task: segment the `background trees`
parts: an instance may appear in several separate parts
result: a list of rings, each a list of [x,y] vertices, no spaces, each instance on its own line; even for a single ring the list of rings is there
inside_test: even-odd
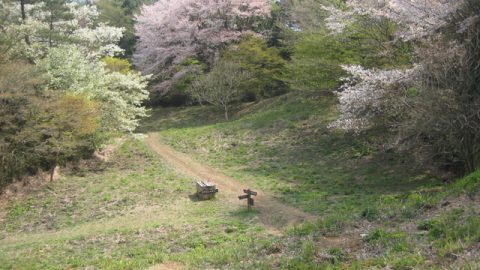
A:
[[[428,156],[449,166],[462,167],[468,172],[478,167],[480,148],[479,129],[477,88],[478,76],[478,4],[475,0],[457,1],[383,1],[291,0],[274,3],[266,0],[178,1],[162,0],[143,6],[134,29],[132,16],[143,1],[102,0],[94,5],[84,5],[69,1],[40,0],[14,2],[0,1],[0,76],[2,80],[1,99],[3,105],[2,152],[4,156],[2,168],[10,168],[16,164],[20,171],[32,170],[36,165],[46,167],[61,161],[24,162],[35,166],[17,165],[30,157],[13,154],[43,144],[36,159],[55,148],[55,142],[79,141],[70,145],[91,145],[82,149],[94,149],[99,143],[98,138],[121,132],[132,132],[147,111],[142,105],[148,98],[147,77],[133,71],[129,62],[118,58],[125,48],[131,52],[135,40],[133,29],[139,37],[133,61],[144,74],[152,74],[152,90],[161,96],[173,89],[176,94],[221,107],[227,119],[231,103],[274,96],[289,91],[330,91],[338,94],[340,118],[329,127],[360,133],[377,126],[388,130],[392,136],[392,145],[424,152]],[[61,100],[95,109],[95,114],[84,116],[99,123],[88,136],[72,137],[69,133],[82,133],[69,127],[53,126],[53,121],[61,122]],[[34,123],[47,123],[54,132],[44,136]],[[64,151],[66,159],[81,155],[78,150],[55,151],[60,157]],[[34,115],[44,115],[43,120],[35,120]],[[77,106],[79,116],[86,113]],[[35,134],[39,136],[19,136],[19,134]],[[8,173],[10,178],[20,173]],[[80,125],[80,119],[71,118]]]
[[[35,155],[31,151],[30,146],[34,140],[30,137],[24,138],[27,140],[23,140],[17,135],[31,126],[31,117],[35,114],[36,94],[36,86],[42,82],[41,78],[33,66],[23,61],[12,61],[4,56],[0,58],[0,187],[9,182],[13,178],[23,174],[28,171],[34,172],[36,167]]]
[[[173,85],[189,73],[189,69],[183,65],[189,59],[193,58],[208,65],[212,65],[219,51],[225,44],[237,40],[246,33],[261,33],[265,31],[265,18],[269,16],[271,4],[268,0],[248,1],[231,0],[219,1],[206,0],[200,1],[187,0],[175,1],[161,0],[151,5],[147,5],[143,7],[140,15],[136,17],[137,22],[135,26],[136,34],[139,38],[134,56],[134,61],[144,74],[153,74],[154,85],[152,90],[165,94]]]
[[[139,11],[140,6],[144,3],[152,3],[154,0],[100,0],[94,2],[99,12],[99,20],[112,26],[124,28],[124,33],[118,44],[124,51],[125,57],[131,58],[135,48],[136,38],[134,32],[134,17]]]
[[[479,129],[477,86],[473,81],[479,79],[478,68],[478,1],[389,1],[383,6],[371,5],[361,1],[347,1],[352,16],[368,16],[378,20],[382,18],[394,23],[393,37],[414,50],[407,50],[403,52],[410,55],[411,63],[401,61],[392,66],[385,66],[369,70],[359,66],[343,66],[351,75],[339,92],[341,117],[333,126],[346,130],[358,132],[380,126],[395,134],[394,146],[420,154],[424,159],[434,161],[446,168],[469,174],[479,166],[479,139],[477,135]],[[389,40],[384,40],[379,44],[384,44]]]
[[[100,116],[96,104],[85,97],[80,95],[73,95],[70,94],[46,99],[48,101],[38,106],[38,112],[32,118],[32,126],[28,129],[24,130],[17,135],[25,139],[30,136],[34,137],[36,143],[30,151],[36,154],[43,167],[51,170],[50,179],[53,180],[54,169],[58,165],[64,165],[68,161],[73,161],[84,157],[88,158],[88,154],[95,150],[95,146],[94,141],[100,125]]]
[[[194,97],[200,102],[206,102],[218,107],[224,111],[225,120],[229,120],[229,108],[232,102],[240,100],[243,94],[242,87],[252,76],[252,75],[240,67],[240,64],[235,62],[222,60],[216,63],[212,70],[208,73],[195,81],[190,89]]]
[[[122,29],[99,22],[98,18],[99,14],[95,6],[78,4],[73,2],[48,0],[31,2],[0,2],[0,158],[0,186],[27,173],[34,173],[39,169],[51,169],[58,165],[88,156],[111,136],[126,132],[132,132],[138,124],[139,118],[145,115],[146,111],[142,104],[148,96],[146,89],[148,77],[131,70],[128,64],[112,57],[122,52],[117,43],[122,36]],[[104,56],[110,56],[103,61]]]
[[[418,49],[421,67],[417,81],[418,97],[413,100],[410,121],[406,122],[404,126],[406,134],[412,136],[417,145],[422,145],[435,159],[439,160],[449,168],[468,173],[478,168],[480,164],[480,90],[479,84],[480,78],[480,21],[478,15],[480,11],[480,5],[478,1],[469,0],[451,17],[445,30],[449,34],[430,38],[426,44]]]
[[[281,57],[279,48],[273,47],[269,47],[264,39],[253,36],[246,36],[237,44],[233,44],[226,49],[222,54],[221,59],[234,63],[238,63],[239,67],[249,72],[250,76],[250,80],[244,82],[244,95],[251,100],[267,97],[270,97],[287,92],[287,87],[282,78],[286,63],[286,61]]]

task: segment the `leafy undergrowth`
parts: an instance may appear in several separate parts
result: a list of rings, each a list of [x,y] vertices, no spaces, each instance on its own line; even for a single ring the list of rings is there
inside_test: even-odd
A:
[[[294,269],[303,269],[329,267],[375,268],[392,267],[396,269],[461,267],[480,267],[474,252],[479,246],[478,232],[475,228],[478,223],[478,195],[478,175],[472,175],[467,182],[465,187],[445,183],[433,174],[416,167],[412,159],[393,152],[380,151],[378,143],[384,141],[381,131],[374,131],[358,137],[329,130],[327,125],[337,118],[334,97],[286,95],[279,97],[238,107],[234,119],[226,123],[221,118],[222,114],[209,107],[167,108],[155,109],[140,132],[159,132],[163,139],[178,150],[192,155],[198,159],[211,165],[244,182],[252,188],[259,188],[272,193],[280,200],[319,216],[318,222],[306,224],[289,230],[289,249],[303,255],[291,259],[283,267]],[[421,224],[430,221],[441,229],[421,229]],[[441,237],[431,231],[442,230]],[[458,229],[464,232],[452,233]]]

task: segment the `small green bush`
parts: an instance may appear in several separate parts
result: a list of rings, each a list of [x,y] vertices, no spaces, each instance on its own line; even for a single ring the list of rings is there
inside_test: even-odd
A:
[[[376,229],[368,234],[365,241],[371,244],[378,245],[388,249],[396,252],[405,251],[409,250],[409,246],[407,242],[406,235],[404,232],[389,232],[382,229]]]
[[[128,60],[119,58],[111,57],[106,57],[102,59],[105,64],[107,69],[113,72],[118,72],[124,74],[125,74],[129,73],[132,69],[132,65],[130,64]]]
[[[347,254],[341,248],[333,247],[335,248],[331,248],[328,250],[328,254],[331,256],[330,259],[331,263],[335,264],[347,260]]]
[[[433,220],[424,220],[426,221],[422,221],[417,227],[417,229],[427,231],[429,231],[434,228],[437,223],[437,221]]]
[[[378,218],[380,214],[379,210],[377,208],[369,207],[362,211],[361,216],[369,221],[373,221],[377,219],[379,219]]]

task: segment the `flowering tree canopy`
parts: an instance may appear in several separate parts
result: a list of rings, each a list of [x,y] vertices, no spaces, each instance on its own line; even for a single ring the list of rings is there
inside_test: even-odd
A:
[[[135,64],[146,74],[153,74],[155,79],[162,82],[155,87],[155,90],[165,92],[173,81],[180,79],[186,73],[177,67],[189,58],[196,58],[204,62],[211,64],[219,48],[226,43],[239,39],[243,34],[248,33],[262,32],[262,24],[265,18],[270,15],[271,3],[267,0],[189,0],[161,0],[151,5],[145,5],[142,9],[141,14],[136,17],[137,23],[135,27],[136,34],[139,38],[134,57]]]
[[[41,58],[46,55],[49,47],[57,46],[63,44],[74,44],[90,57],[113,56],[123,52],[117,44],[123,34],[123,28],[114,27],[98,22],[99,13],[94,5],[80,5],[74,2],[68,3],[60,0],[54,8],[50,6],[45,2],[42,1],[32,4],[25,5],[27,15],[24,21],[15,20],[20,23],[11,23],[5,26],[4,31],[6,35],[11,36],[28,37],[28,44],[22,44],[25,46],[17,46],[15,50],[32,58]],[[22,18],[20,5],[8,4],[10,5],[4,5],[11,18]],[[60,6],[62,11],[60,15],[58,6]]]
[[[353,77],[345,79],[345,83],[338,92],[341,116],[339,120],[330,126],[357,132],[370,126],[372,120],[378,116],[383,117],[390,113],[395,114],[406,103],[404,99],[406,90],[415,85],[415,80],[421,76],[423,63],[418,63],[410,67],[386,70],[376,69],[369,70],[357,65],[345,65],[341,67]],[[330,12],[330,17],[326,19],[326,24],[333,33],[339,33],[343,31],[347,24],[355,22],[356,17],[361,16],[373,19],[387,19],[398,25],[394,38],[407,42],[416,41],[417,46],[434,35],[436,31],[447,24],[451,14],[460,7],[463,1],[449,0],[374,0],[370,1],[348,0],[344,11],[331,6],[324,8]]]
[[[403,104],[400,99],[403,92],[414,84],[413,75],[416,71],[418,67],[406,70],[369,70],[357,65],[342,66],[352,76],[344,79],[345,82],[338,94],[340,104],[339,108],[342,114],[338,120],[330,125],[331,127],[358,132],[370,126],[370,120],[376,116],[384,116],[387,114],[396,112],[399,105]]]
[[[111,72],[107,70],[104,63],[100,61],[92,61],[82,53],[79,49],[72,45],[68,45],[50,49],[49,55],[39,63],[47,72],[50,78],[48,88],[55,91],[62,91],[69,93],[81,94],[99,103],[101,108],[102,115],[102,127],[104,131],[123,131],[132,132],[138,125],[139,118],[146,115],[146,109],[142,106],[142,102],[148,98],[148,92],[146,89],[148,77],[142,76],[136,72],[129,72],[124,74],[117,72]]]
[[[330,6],[324,8],[332,14],[327,20],[327,26],[332,30],[336,32],[342,31],[346,23],[350,23],[353,16],[368,16],[374,18],[387,18],[399,24],[401,27],[397,34],[399,38],[406,40],[410,40],[425,36],[439,28],[444,26],[449,15],[456,10],[461,5],[463,1],[455,0],[371,0],[367,1],[363,0],[348,0],[346,3],[346,11],[340,10]]]

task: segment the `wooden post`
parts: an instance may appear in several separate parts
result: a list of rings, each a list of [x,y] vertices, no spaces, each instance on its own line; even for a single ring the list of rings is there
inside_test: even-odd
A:
[[[243,190],[246,195],[241,195],[237,197],[241,200],[243,199],[247,199],[247,202],[248,210],[252,210],[251,209],[254,205],[254,199],[251,197],[252,195],[255,196],[257,195],[257,192],[255,192],[249,189],[245,189]]]

